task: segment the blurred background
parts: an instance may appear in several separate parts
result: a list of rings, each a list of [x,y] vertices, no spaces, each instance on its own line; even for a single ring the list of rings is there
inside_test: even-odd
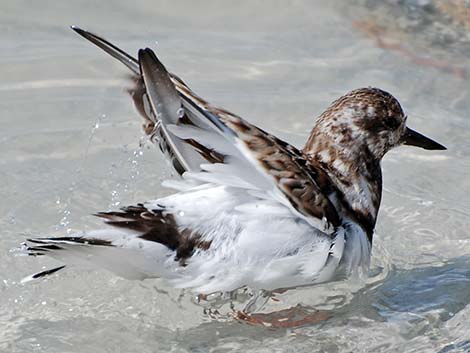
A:
[[[240,1],[51,1],[14,0],[0,3],[0,263],[0,350],[6,352],[296,352],[470,352],[470,244],[469,240],[470,142],[470,3],[466,0]],[[59,235],[98,227],[101,223],[89,214],[162,196],[167,192],[159,184],[172,173],[157,149],[141,140],[141,123],[125,90],[129,85],[126,68],[71,31],[69,25],[77,25],[105,37],[133,55],[142,47],[153,47],[169,70],[181,76],[197,93],[301,148],[317,116],[335,99],[354,88],[374,85],[395,94],[408,115],[408,125],[446,145],[449,151],[426,151],[404,146],[389,153],[383,161],[385,189],[374,242],[370,280],[363,284],[335,283],[285,293],[264,309],[268,311],[298,304],[330,310],[331,318],[319,324],[288,330],[270,330],[229,321],[214,321],[192,302],[191,294],[166,288],[157,281],[130,282],[103,271],[68,270],[37,283],[19,283],[24,276],[60,264],[52,259],[16,257],[13,250],[27,237]]]

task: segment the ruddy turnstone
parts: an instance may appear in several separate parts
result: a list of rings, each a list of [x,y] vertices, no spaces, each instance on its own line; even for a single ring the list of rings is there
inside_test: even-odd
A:
[[[133,279],[162,278],[174,287],[189,288],[200,294],[231,291],[246,286],[254,289],[275,290],[315,284],[346,276],[364,274],[368,271],[373,235],[382,193],[381,159],[391,148],[404,144],[431,150],[445,150],[444,146],[406,127],[407,118],[397,100],[390,94],[378,88],[360,88],[350,92],[333,102],[316,121],[304,148],[299,149],[225,110],[214,106],[195,94],[180,78],[168,72],[151,49],[140,49],[136,59],[100,37],[77,27],[72,29],[124,64],[132,72],[135,84],[130,93],[138,111],[145,121],[144,130],[168,156],[181,178],[163,184],[177,191],[170,196],[123,208],[118,211],[96,213],[109,226],[104,229],[62,237],[28,239],[22,249],[29,255],[48,255],[70,263],[88,263],[104,268],[124,277]],[[32,275],[37,279],[62,267]]]

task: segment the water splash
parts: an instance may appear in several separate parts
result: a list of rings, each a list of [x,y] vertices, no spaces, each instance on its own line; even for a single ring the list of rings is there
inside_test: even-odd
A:
[[[128,170],[128,174],[122,180],[117,182],[111,192],[111,201],[108,207],[109,211],[122,205],[125,198],[133,198],[133,184],[137,182],[141,173],[141,162],[146,148],[149,141],[149,137],[145,136],[140,139],[140,140],[137,148],[130,150],[127,144],[122,147],[122,153],[128,157],[116,163],[112,163],[108,174],[111,176],[115,174],[117,170]]]
[[[72,212],[70,206],[73,201],[74,192],[76,188],[78,180],[80,178],[85,166],[88,159],[89,151],[98,129],[99,129],[102,122],[107,119],[107,115],[102,113],[93,124],[91,128],[90,133],[85,150],[84,154],[79,164],[74,172],[74,177],[72,182],[68,189],[68,193],[66,197],[62,200],[60,196],[57,196],[56,203],[59,209],[58,214],[59,212],[60,219],[58,223],[55,227],[56,230],[62,230],[66,228],[67,235],[68,234],[72,233],[73,229],[69,227],[71,223],[70,218]]]

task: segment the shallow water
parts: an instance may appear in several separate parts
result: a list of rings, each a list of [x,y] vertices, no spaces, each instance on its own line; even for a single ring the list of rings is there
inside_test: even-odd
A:
[[[467,59],[470,38],[461,37],[463,23],[437,17],[421,5],[432,1],[405,1],[401,8],[395,2],[343,1],[290,1],[288,7],[281,1],[204,2],[136,1],[32,2],[19,0],[0,4],[0,94],[0,226],[3,232],[0,241],[0,351],[11,352],[226,352],[233,350],[254,352],[470,352],[470,243],[469,239],[470,107],[469,63]],[[377,85],[397,96],[409,116],[409,125],[448,146],[448,152],[434,152],[402,147],[389,153],[383,161],[385,190],[375,237],[370,279],[365,284],[337,283],[290,291],[279,296],[280,302],[268,304],[266,311],[299,304],[331,311],[329,319],[319,324],[288,330],[259,328],[231,321],[214,321],[184,293],[164,287],[157,281],[129,282],[106,272],[71,269],[36,283],[19,284],[24,275],[59,264],[51,259],[15,257],[11,252],[26,236],[63,234],[74,230],[93,229],[100,223],[88,214],[160,196],[166,192],[159,184],[172,173],[157,150],[144,143],[140,148],[140,123],[126,94],[126,69],[67,29],[73,23],[107,37],[132,53],[144,46],[156,48],[167,67],[185,79],[199,94],[301,147],[316,116],[334,99],[352,88]],[[381,21],[392,13],[397,22]]]

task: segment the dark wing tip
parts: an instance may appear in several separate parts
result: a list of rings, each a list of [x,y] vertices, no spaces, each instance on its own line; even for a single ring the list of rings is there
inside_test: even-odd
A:
[[[70,26],[70,28],[81,36],[94,44],[119,61],[127,67],[136,74],[138,75],[140,74],[138,66],[139,65],[136,59],[121,49],[111,43],[105,39],[95,34],[74,25]]]
[[[147,47],[148,48],[140,49],[139,48],[138,55],[138,59],[140,63],[143,60],[148,60],[150,59],[154,61],[158,61],[159,62],[155,53],[152,49]]]
[[[102,39],[92,33],[77,26],[73,25],[71,25],[70,28],[78,34],[88,40],[96,44],[95,41],[98,40],[102,40]]]
[[[85,36],[87,32],[88,31],[84,30],[77,26],[73,25],[71,25],[70,28],[77,33],[83,36]]]
[[[31,277],[31,279],[38,279],[52,274],[66,267],[66,265],[61,265],[61,266],[47,270],[37,273],[33,274]]]
[[[150,48],[146,48],[144,49],[140,49],[138,50],[138,54],[137,58],[139,63],[140,72],[142,76],[143,74],[143,62],[145,62],[147,55],[147,49],[149,49]]]
[[[101,47],[100,43],[106,44],[106,45],[114,48],[114,46],[102,38],[97,35],[79,27],[71,24],[70,28],[78,34],[98,46]]]

